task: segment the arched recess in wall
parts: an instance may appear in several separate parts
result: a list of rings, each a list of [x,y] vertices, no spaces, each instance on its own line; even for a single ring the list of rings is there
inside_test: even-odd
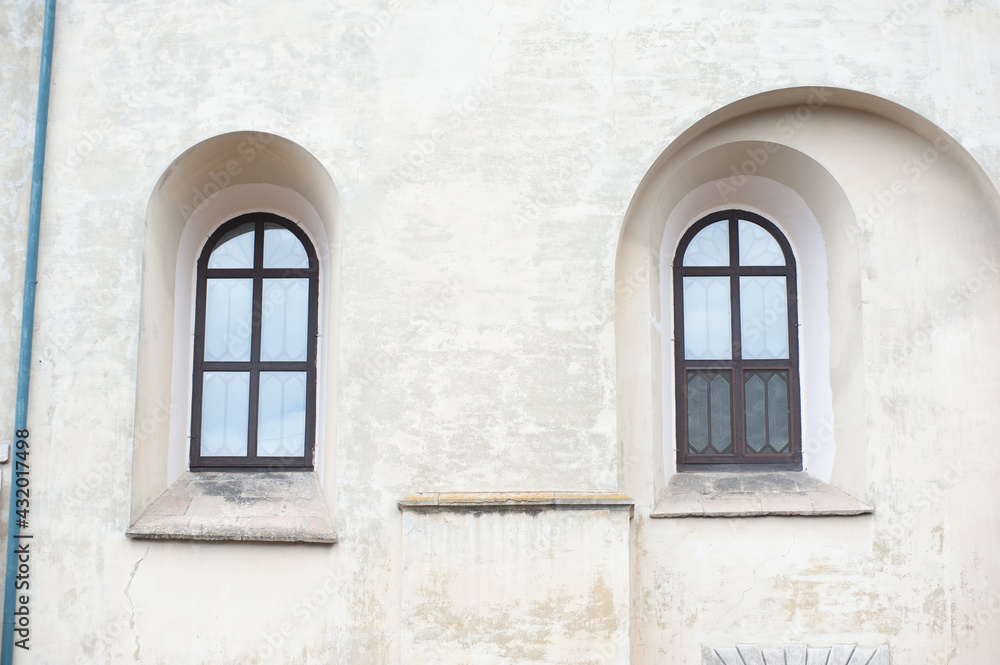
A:
[[[147,209],[143,258],[141,323],[137,377],[131,513],[133,522],[188,469],[195,272],[196,260],[211,232],[223,223],[247,212],[270,212],[292,221],[305,232],[317,252],[320,268],[317,422],[315,473],[329,505],[333,507],[335,426],[331,414],[336,414],[339,247],[339,215],[337,191],[327,170],[311,153],[291,141],[268,133],[243,131],[209,138],[187,150],[170,165],[153,190]]]
[[[860,498],[868,497],[873,462],[869,448],[884,432],[871,432],[872,401],[866,390],[866,365],[878,351],[866,329],[865,293],[875,277],[867,272],[866,252],[883,251],[881,229],[921,223],[932,229],[943,219],[962,219],[952,230],[973,246],[995,241],[1000,198],[985,172],[959,144],[929,121],[906,108],[868,94],[833,88],[794,88],[763,93],[731,104],[702,119],[682,134],[656,159],[633,196],[620,234],[616,262],[616,326],[618,433],[622,489],[635,497],[638,505],[654,506],[675,471],[675,403],[672,352],[671,263],[683,230],[709,212],[732,208],[754,211],[774,221],[790,241],[799,266],[803,471]]]

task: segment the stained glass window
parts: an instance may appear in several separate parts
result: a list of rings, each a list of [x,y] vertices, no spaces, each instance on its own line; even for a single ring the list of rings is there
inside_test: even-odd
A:
[[[677,376],[677,454],[679,471],[728,465],[767,464],[782,468],[801,469],[798,406],[796,283],[795,263],[790,246],[775,224],[761,216],[746,211],[731,210],[714,213],[698,221],[683,235],[674,262],[675,359]]]

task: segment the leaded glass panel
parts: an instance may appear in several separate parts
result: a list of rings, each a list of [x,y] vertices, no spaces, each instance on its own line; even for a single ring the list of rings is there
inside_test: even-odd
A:
[[[741,266],[785,266],[784,254],[774,237],[762,227],[752,222],[745,220],[739,220],[739,262]]]
[[[303,245],[291,231],[279,225],[267,222],[264,226],[263,268],[305,269],[309,267],[309,260]]]
[[[705,227],[693,238],[686,251],[683,260],[683,266],[688,267],[723,266],[729,265],[729,226],[728,221],[723,220]]]
[[[215,269],[253,268],[254,254],[255,224],[251,222],[239,226],[225,234],[216,245],[209,259],[208,268]]]

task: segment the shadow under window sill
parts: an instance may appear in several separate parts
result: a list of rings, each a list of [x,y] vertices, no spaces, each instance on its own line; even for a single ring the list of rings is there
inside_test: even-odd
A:
[[[317,476],[314,472],[189,472],[184,474],[147,508],[125,533],[129,538],[148,539],[220,541],[293,542],[332,544],[337,543],[337,535],[333,527],[332,518]]]
[[[778,472],[749,472],[745,473],[711,472],[677,473],[670,478],[667,486],[650,515],[651,518],[720,517],[809,516],[854,516],[874,513],[874,509],[846,493],[803,472],[782,471]]]

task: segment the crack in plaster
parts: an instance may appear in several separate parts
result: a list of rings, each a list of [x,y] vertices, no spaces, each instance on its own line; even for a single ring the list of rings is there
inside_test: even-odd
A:
[[[793,540],[789,547],[784,554],[776,555],[768,558],[756,565],[752,570],[752,583],[742,592],[740,600],[726,611],[718,621],[717,626],[732,612],[742,604],[746,596],[753,588],[756,584],[757,579],[756,577],[757,571],[771,561],[779,558],[783,558],[787,557],[795,545],[795,539],[793,536]]]
[[[491,14],[495,6],[495,0],[493,0],[489,9],[487,12],[487,16],[489,19],[494,21],[498,24],[499,28],[494,44],[488,59],[487,72],[491,71],[492,65],[492,60],[499,43],[502,32],[504,27],[502,22],[493,20]]]
[[[135,630],[135,607],[130,595],[130,590],[139,566],[149,553],[150,546],[147,546],[145,551],[135,564],[130,574],[129,579],[123,591],[128,602],[130,614],[129,627],[133,637],[136,647],[133,653],[133,660],[140,663],[139,654],[140,648],[138,636]]]

